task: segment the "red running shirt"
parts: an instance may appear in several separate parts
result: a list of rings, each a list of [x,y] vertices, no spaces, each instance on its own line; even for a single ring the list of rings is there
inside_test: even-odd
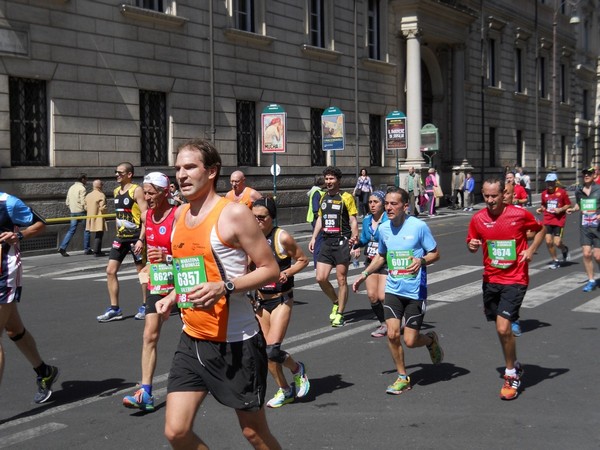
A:
[[[467,243],[472,239],[482,240],[484,270],[483,281],[500,284],[514,284],[529,285],[528,262],[520,262],[520,253],[528,248],[526,233],[530,231],[538,231],[543,227],[528,210],[511,205],[506,205],[499,217],[492,217],[487,208],[479,211],[472,218],[468,228]]]
[[[546,209],[543,213],[543,221],[544,225],[564,227],[566,220],[566,211],[559,214],[553,214],[549,212],[557,208],[561,208],[566,205],[572,205],[568,194],[564,189],[556,187],[554,193],[549,193],[548,190],[544,190],[541,195],[541,205]]]

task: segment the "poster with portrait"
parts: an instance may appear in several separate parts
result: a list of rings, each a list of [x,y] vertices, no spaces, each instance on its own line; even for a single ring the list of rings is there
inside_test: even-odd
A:
[[[264,113],[261,115],[262,131],[262,153],[276,153],[285,152],[286,142],[286,112],[275,112],[273,113]]]
[[[344,114],[338,113],[340,114],[324,114],[321,116],[322,134],[322,146],[324,151],[340,150],[344,150],[345,145],[344,132]]]

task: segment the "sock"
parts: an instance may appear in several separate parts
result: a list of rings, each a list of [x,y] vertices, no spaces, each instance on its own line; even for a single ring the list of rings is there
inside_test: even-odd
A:
[[[408,376],[406,374],[402,374],[398,373],[398,377],[402,378],[403,379],[408,379]]]
[[[512,369],[505,369],[505,375],[512,377],[515,377],[516,375],[516,369],[514,368]]]
[[[377,318],[382,324],[385,323],[384,312],[383,303],[380,301],[375,302],[377,303],[372,303],[371,306],[372,309]]]
[[[146,393],[151,396],[152,394],[152,385],[142,384],[142,387]]]
[[[118,305],[116,306],[111,305],[111,309],[115,311],[119,310],[119,306]]]
[[[43,362],[42,361],[41,365],[35,368],[34,369],[38,377],[45,377],[49,376],[51,371],[49,366]]]

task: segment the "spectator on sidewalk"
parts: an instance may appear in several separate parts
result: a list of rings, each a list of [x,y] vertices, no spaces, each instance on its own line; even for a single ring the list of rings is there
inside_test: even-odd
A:
[[[453,172],[451,181],[452,187],[452,195],[451,199],[452,203],[452,209],[459,209],[464,207],[464,195],[463,191],[465,182],[465,175],[458,166],[457,166],[453,168]]]
[[[76,181],[69,189],[66,198],[66,204],[70,211],[70,215],[73,219],[71,220],[69,228],[59,247],[58,252],[64,257],[70,256],[66,251],[68,246],[78,227],[80,220],[78,217],[84,217],[86,214],[86,206],[85,202],[86,190],[87,176],[85,173],[81,173]],[[91,254],[90,243],[90,234],[84,231],[84,254]]]
[[[106,196],[103,191],[103,182],[99,179],[93,180],[93,189],[90,193],[86,195],[85,200],[88,217],[86,220],[86,233],[94,233],[94,242],[92,252],[97,257],[105,256],[102,252],[102,242],[104,231],[108,230],[107,229],[105,217],[93,217],[96,216],[100,216],[107,213],[107,205]]]
[[[466,177],[464,183],[464,192],[465,208],[462,210],[472,212],[473,210],[475,181],[473,177],[471,172],[467,172]]]

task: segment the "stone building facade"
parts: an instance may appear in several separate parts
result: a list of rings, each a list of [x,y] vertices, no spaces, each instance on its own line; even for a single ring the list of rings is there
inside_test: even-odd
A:
[[[452,166],[472,167],[477,181],[508,166],[521,165],[540,175],[555,166],[565,180],[572,183],[577,168],[600,161],[599,115],[599,0],[452,1],[432,0],[206,0],[0,0],[0,189],[21,196],[47,217],[65,217],[64,193],[80,171],[105,180],[109,194],[114,186],[114,168],[120,161],[132,161],[139,176],[150,170],[162,170],[171,175],[177,143],[195,136],[213,140],[222,155],[224,165],[219,190],[228,190],[227,175],[240,167],[247,174],[248,184],[267,194],[276,191],[284,223],[303,219],[312,178],[330,163],[342,167],[345,188],[352,189],[358,169],[366,167],[376,186],[395,184],[398,166],[402,175],[409,164],[425,170],[431,162],[440,172],[443,186],[449,187]],[[278,104],[286,113],[286,145],[284,153],[261,152],[262,113],[269,104]],[[343,151],[322,152],[321,113],[333,105],[344,114],[345,135]],[[406,113],[406,149],[386,150],[386,116],[394,110]],[[440,151],[422,153],[420,128],[428,123],[437,127]],[[275,179],[270,170],[274,162],[282,168]]]

